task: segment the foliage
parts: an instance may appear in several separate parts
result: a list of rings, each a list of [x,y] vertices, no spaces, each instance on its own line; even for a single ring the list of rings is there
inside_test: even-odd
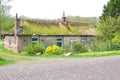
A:
[[[99,29],[97,30],[100,30],[102,32],[103,36],[103,40],[112,40],[113,36],[114,38],[114,33],[115,33],[117,28],[116,25],[116,19],[111,17],[107,17],[109,18],[106,18],[106,20],[102,19],[101,22],[97,28]]]
[[[90,45],[90,50],[93,52],[98,52],[107,51],[120,50],[120,43],[116,42],[111,41],[113,42],[109,41],[103,41],[99,40],[101,41],[92,42]]]
[[[116,19],[119,15],[120,17],[120,9],[119,11],[120,7],[120,0],[111,0],[106,4],[108,5],[104,5],[103,9],[104,7],[103,12],[103,13],[101,17],[102,19],[103,17],[105,21],[106,17],[111,16],[112,17],[116,17]]]
[[[13,0],[0,0],[0,16],[8,15],[10,9],[10,5],[9,7],[8,3]]]
[[[110,50],[120,50],[120,43],[116,42],[112,42],[112,49]]]
[[[10,30],[11,26],[11,22],[12,24],[11,19],[9,22],[9,11],[11,7],[7,4],[12,0],[0,0],[0,35],[1,35],[2,30],[3,32],[3,28],[5,31],[6,27],[8,29],[9,28]],[[6,25],[7,22],[8,25]],[[0,36],[0,37],[1,37],[2,36]]]
[[[119,11],[120,7],[120,0],[111,0],[106,4],[108,5],[104,5],[103,13],[101,17],[100,18],[100,26],[99,24],[98,29],[102,32],[103,36],[102,40],[103,39],[105,41],[109,41],[109,44],[111,48],[111,50],[116,47],[117,48],[119,48],[119,46],[118,46],[120,42],[120,37],[119,39],[120,31],[120,9]]]
[[[100,26],[99,24],[98,29],[102,32],[103,36],[102,40],[103,39],[105,41],[109,41],[110,43],[109,42],[111,49],[111,50],[116,47],[118,50],[120,42],[120,36],[119,38],[120,32],[120,9],[119,11],[120,7],[120,0],[110,0],[107,5],[104,6],[104,8],[102,16],[100,18]]]
[[[101,31],[103,35],[101,39],[104,41],[109,41],[110,43],[110,46],[112,47],[112,44],[111,43],[120,43],[120,35],[119,37],[120,33],[120,17],[117,18],[117,19],[113,17],[107,17],[106,20],[102,19],[100,25],[96,28],[99,28],[97,29]],[[115,47],[115,44],[114,45]],[[117,45],[116,44],[116,46],[117,46]],[[111,49],[112,49],[112,48],[111,48]]]
[[[109,41],[95,41],[97,42],[92,42],[91,46],[90,44],[90,49],[94,52],[99,52],[111,50],[109,48]]]
[[[29,44],[25,49],[25,51],[29,54],[33,55],[39,52],[43,54],[44,50],[43,46],[42,46],[39,44]]]
[[[79,43],[74,43],[74,51],[75,53],[79,53],[80,52],[81,53],[88,52],[88,50],[83,44]]]
[[[114,31],[115,29],[114,33],[114,36],[112,40],[113,42],[117,42],[120,43],[120,17],[118,17],[114,26]]]
[[[60,53],[60,48],[56,45],[51,45],[47,47],[45,52],[49,55],[52,54],[54,54],[59,55]]]
[[[70,49],[69,45],[64,45],[64,52],[69,52],[70,50]]]
[[[12,28],[14,27],[14,18],[7,16],[5,16],[3,21],[1,25],[1,26],[5,26],[0,28],[3,30],[1,31],[8,31]]]

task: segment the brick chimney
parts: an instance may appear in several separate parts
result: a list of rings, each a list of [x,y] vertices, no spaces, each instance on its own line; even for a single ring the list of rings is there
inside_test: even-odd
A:
[[[16,14],[15,22],[14,27],[14,35],[17,36],[18,34],[18,30],[20,26],[20,19],[18,19],[18,15]]]
[[[62,22],[66,22],[65,12],[63,10]]]

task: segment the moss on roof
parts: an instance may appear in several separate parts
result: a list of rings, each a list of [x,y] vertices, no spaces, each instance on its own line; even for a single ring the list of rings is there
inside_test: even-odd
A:
[[[21,21],[21,25],[22,31],[18,34],[29,35],[95,35],[95,28],[89,24],[84,23],[80,24],[82,23],[74,23],[74,25],[72,21],[72,25],[70,22],[66,23],[64,23],[60,21],[54,21],[38,20],[32,20],[34,19],[30,20],[31,19],[27,20]],[[14,31],[14,29],[10,29],[12,30],[8,33],[13,33]]]

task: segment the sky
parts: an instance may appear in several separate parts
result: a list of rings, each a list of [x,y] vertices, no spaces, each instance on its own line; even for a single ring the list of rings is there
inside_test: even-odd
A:
[[[69,15],[73,16],[88,17],[98,17],[102,14],[103,8],[103,6],[110,0],[15,0],[10,3],[12,7],[10,11],[10,13],[13,17],[16,13],[20,16],[22,15],[27,16],[31,18],[37,18],[50,19],[54,19],[61,18],[62,16],[63,11],[64,11],[66,16],[70,16]]]

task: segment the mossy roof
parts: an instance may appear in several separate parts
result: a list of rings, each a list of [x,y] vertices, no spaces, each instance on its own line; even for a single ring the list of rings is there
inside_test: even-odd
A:
[[[26,19],[28,20],[21,21],[21,26],[20,24],[22,31],[18,34],[23,35],[95,35],[96,33],[96,28],[95,30],[94,26],[91,25],[87,23],[70,22],[68,22],[64,23],[60,21],[54,21],[56,20],[52,21],[44,20],[40,20]],[[13,33],[14,29],[13,29],[8,33]]]

